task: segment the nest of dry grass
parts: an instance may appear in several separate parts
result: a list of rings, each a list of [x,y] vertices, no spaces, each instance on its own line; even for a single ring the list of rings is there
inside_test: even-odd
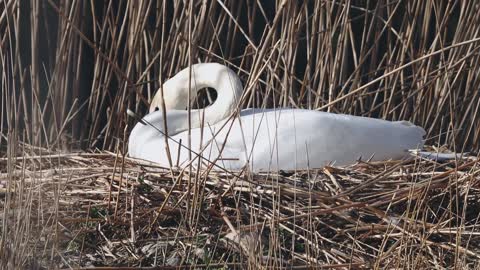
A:
[[[0,206],[3,217],[1,259],[3,267],[52,268],[77,268],[120,269],[101,266],[127,266],[131,269],[174,269],[207,267],[212,269],[275,268],[301,269],[310,267],[337,268],[477,268],[480,255],[480,232],[479,228],[480,200],[480,163],[476,157],[442,163],[424,159],[357,164],[346,168],[327,167],[319,170],[262,174],[244,174],[240,176],[200,171],[173,171],[142,163],[108,152],[57,154],[28,148],[30,154],[19,158],[1,159],[2,183]]]

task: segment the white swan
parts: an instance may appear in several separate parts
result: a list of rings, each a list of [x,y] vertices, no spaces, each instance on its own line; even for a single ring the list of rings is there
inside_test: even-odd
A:
[[[152,161],[166,167],[171,164],[183,166],[189,163],[189,156],[195,160],[191,163],[197,167],[200,161],[205,166],[215,163],[217,167],[232,170],[240,170],[246,165],[253,171],[286,170],[316,168],[332,163],[336,165],[346,165],[354,163],[360,158],[376,160],[401,159],[409,156],[408,149],[422,148],[425,130],[406,121],[393,122],[377,119],[299,109],[246,109],[241,111],[239,117],[230,118],[235,111],[243,89],[238,76],[230,69],[217,63],[193,64],[191,74],[191,97],[196,97],[197,91],[207,87],[214,88],[217,92],[217,100],[211,105],[203,109],[191,110],[191,154],[186,147],[188,143],[188,113],[185,109],[188,105],[189,68],[184,69],[172,78],[165,82],[163,86],[166,116],[162,114],[161,106],[162,102],[160,92],[155,96],[150,108],[150,113],[143,118],[144,123],[138,122],[129,136],[129,156]],[[167,157],[164,133],[164,117],[167,123],[168,141],[171,159]],[[180,140],[183,146],[179,147]]]

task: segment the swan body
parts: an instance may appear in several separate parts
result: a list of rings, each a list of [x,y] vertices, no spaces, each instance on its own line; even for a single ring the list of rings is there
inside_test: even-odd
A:
[[[191,162],[193,166],[208,166],[214,164],[216,169],[239,170],[247,166],[252,172],[317,168],[333,163],[337,165],[347,165],[355,163],[359,159],[384,160],[405,158],[409,156],[408,150],[422,147],[425,130],[406,121],[394,122],[371,118],[298,109],[283,108],[279,109],[246,109],[241,111],[238,117],[231,117],[242,94],[242,85],[235,73],[221,64],[210,63],[192,65],[192,76],[189,81],[190,70],[186,68],[163,85],[164,96],[155,96],[149,114],[142,119],[145,124],[139,123],[132,130],[129,140],[129,156],[155,162],[166,167],[172,165],[184,166]],[[190,119],[190,136],[188,130],[188,113],[185,109],[188,104],[188,82],[192,82],[191,90],[195,93],[201,88],[212,87],[217,91],[217,100],[210,106],[204,109],[191,110]],[[160,110],[155,110],[164,101],[166,115]],[[169,146],[170,160],[167,154],[166,142]],[[161,134],[167,132],[170,137],[166,138]],[[164,124],[166,119],[167,131]]]

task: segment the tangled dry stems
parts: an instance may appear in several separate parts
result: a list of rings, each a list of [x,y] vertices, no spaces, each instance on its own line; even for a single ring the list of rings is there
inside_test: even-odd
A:
[[[477,268],[480,257],[479,225],[480,203],[480,163],[476,157],[443,163],[418,158],[412,161],[362,162],[346,168],[329,167],[304,171],[254,174],[245,173],[239,178],[223,173],[184,170],[173,171],[126,158],[112,152],[78,153],[50,153],[35,148],[21,158],[0,160],[2,168],[9,168],[2,175],[3,190],[0,202],[3,210],[2,266],[20,265],[38,268],[55,266],[60,268],[113,266],[150,267],[168,269],[180,267],[238,269],[278,268],[299,269],[311,267],[336,268],[440,268],[452,266],[460,268]]]

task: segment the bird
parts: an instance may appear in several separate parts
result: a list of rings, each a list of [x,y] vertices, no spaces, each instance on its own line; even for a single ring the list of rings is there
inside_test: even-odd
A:
[[[407,121],[389,121],[380,119],[295,108],[278,108],[262,109],[256,108],[238,109],[243,91],[241,80],[233,70],[219,63],[198,63],[182,70],[163,84],[163,95],[159,89],[152,100],[149,111],[134,127],[129,136],[128,148],[129,156],[153,162],[165,167],[184,167],[188,165],[219,170],[249,170],[253,172],[300,170],[319,168],[326,166],[345,166],[354,164],[360,160],[378,161],[404,159],[410,157],[409,150],[423,148],[425,130]],[[217,99],[206,108],[186,110],[190,103],[189,96],[195,98],[198,91],[207,87],[212,88],[217,92]]]

